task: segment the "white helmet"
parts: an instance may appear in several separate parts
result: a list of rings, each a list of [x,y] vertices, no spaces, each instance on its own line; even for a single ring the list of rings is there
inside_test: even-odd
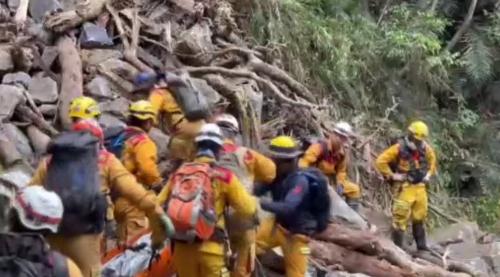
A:
[[[20,222],[29,229],[34,230],[40,230],[47,229],[56,234],[63,215],[63,204],[59,196],[55,192],[48,191],[41,186],[30,186],[20,191],[19,191],[14,202],[14,207],[17,212]]]
[[[238,121],[233,115],[226,113],[225,113],[217,116],[215,119],[216,124],[220,126],[222,128],[226,127],[237,133],[239,132],[239,125]]]
[[[339,122],[334,125],[333,132],[334,132],[344,137],[348,138],[354,135],[352,126],[348,123],[344,121],[340,121],[342,122]]]
[[[207,123],[202,126],[198,134],[195,139],[195,142],[207,141],[211,141],[221,146],[223,145],[223,136],[221,130],[217,124],[209,123]]]

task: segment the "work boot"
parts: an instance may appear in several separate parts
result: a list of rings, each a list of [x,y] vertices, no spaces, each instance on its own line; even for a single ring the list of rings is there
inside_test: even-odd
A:
[[[346,199],[346,202],[350,208],[352,208],[355,212],[359,212],[360,204],[360,203],[359,199]]]
[[[393,229],[392,234],[392,239],[395,245],[396,245],[401,248],[403,248],[404,236],[405,235],[404,231],[397,229]]]
[[[417,249],[417,250],[422,251],[429,251],[429,249],[427,246],[426,242],[426,238],[425,227],[423,223],[413,223],[412,225],[413,231],[413,235],[416,243]]]

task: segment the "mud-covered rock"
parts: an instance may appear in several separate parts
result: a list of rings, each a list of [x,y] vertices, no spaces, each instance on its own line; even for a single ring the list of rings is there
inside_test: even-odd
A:
[[[4,121],[11,118],[14,112],[17,105],[24,102],[25,100],[22,89],[18,87],[9,85],[0,85],[0,121]]]
[[[81,49],[80,54],[82,62],[84,68],[86,68],[90,66],[96,66],[108,60],[109,59],[119,59],[123,57],[123,55],[120,51],[111,49]]]
[[[38,108],[41,113],[45,116],[50,117],[54,117],[57,113],[57,105],[55,104],[44,104],[38,107]]]
[[[123,97],[119,97],[119,98],[112,100],[99,103],[99,105],[101,112],[110,114],[116,116],[121,119],[125,119],[126,115],[128,111],[128,107],[130,102],[129,100]]]
[[[109,37],[105,28],[94,24],[86,22],[82,27],[80,38],[80,44],[82,48],[98,48],[111,47],[113,46],[113,42],[110,37]]]
[[[35,101],[38,101],[42,103],[53,103],[57,101],[58,97],[58,92],[57,83],[49,77],[42,77],[38,76],[33,78],[32,78],[30,83],[28,87],[29,92]]]
[[[53,46],[47,46],[49,47],[45,47],[42,54],[41,59],[45,66],[46,66],[49,68],[51,67],[54,62],[57,58],[59,54],[57,47]]]
[[[33,20],[38,23],[43,21],[44,16],[45,16],[50,13],[55,11],[62,10],[62,5],[56,0],[37,0],[33,1],[29,1],[29,12]]]
[[[2,83],[8,85],[20,85],[27,89],[31,80],[31,76],[24,72],[18,72],[14,73],[9,73],[3,76]]]
[[[180,34],[180,38],[177,43],[175,47],[175,52],[180,54],[181,60],[186,63],[194,66],[198,66],[203,65],[208,63],[211,57],[211,53],[214,49],[212,42],[212,33],[208,24],[208,23],[194,24],[190,29],[184,31]]]
[[[99,123],[102,127],[107,128],[105,127],[120,126],[126,127],[126,123],[121,120],[117,117],[113,115],[107,113],[103,113],[100,117],[99,119]]]
[[[204,95],[207,100],[210,107],[214,107],[216,103],[218,103],[221,99],[221,95],[206,82],[205,80],[196,78],[191,78],[192,83],[194,87],[200,91]]]
[[[11,71],[14,69],[14,65],[10,51],[9,51],[6,49],[0,49],[0,75],[2,75]]]
[[[108,59],[105,61],[99,64],[99,67],[106,71],[114,73],[124,79],[129,81],[133,81],[134,77],[139,73],[139,70],[133,66],[128,63],[118,59],[112,58],[113,59]]]
[[[92,96],[99,98],[113,99],[115,97],[112,91],[110,86],[110,82],[105,78],[99,75],[94,78],[88,83],[87,83],[85,87],[88,93]]]
[[[1,129],[5,134],[10,141],[14,142],[16,148],[19,152],[25,159],[29,160],[32,158],[34,153],[29,141],[25,134],[17,127],[12,124],[8,123],[3,125]]]

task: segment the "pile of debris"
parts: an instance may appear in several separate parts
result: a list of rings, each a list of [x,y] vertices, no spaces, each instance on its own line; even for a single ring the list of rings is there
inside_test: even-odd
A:
[[[280,130],[288,131],[298,128],[321,130],[329,112],[308,88],[295,80],[279,66],[280,62],[270,49],[260,46],[249,46],[238,26],[232,4],[226,1],[155,0],[0,0],[0,123],[0,158],[4,173],[2,180],[15,176],[13,183],[24,182],[31,169],[45,152],[49,139],[70,125],[67,112],[70,101],[75,97],[86,94],[97,99],[103,112],[101,123],[106,126],[122,125],[130,101],[147,96],[134,94],[132,80],[138,72],[166,71],[190,75],[195,86],[206,95],[213,105],[228,104],[228,109],[240,117],[245,145],[257,147],[262,138],[273,136]],[[363,273],[370,276],[467,276],[475,274],[467,265],[451,261],[445,257],[433,263],[412,257],[386,240],[370,231],[365,221],[353,213],[337,195],[335,202],[345,206],[334,208],[333,212],[354,224],[356,228],[343,224],[333,224],[312,243],[312,255],[317,267],[332,273],[342,271]],[[151,134],[158,145],[161,162],[166,162],[168,134],[155,128]],[[262,113],[275,114],[278,109],[280,115],[261,125]],[[19,171],[26,173],[24,177],[11,173]]]

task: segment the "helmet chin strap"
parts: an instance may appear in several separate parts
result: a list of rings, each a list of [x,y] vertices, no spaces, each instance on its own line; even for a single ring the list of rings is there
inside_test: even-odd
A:
[[[409,148],[413,151],[417,150],[417,145],[409,138],[411,135],[411,134],[409,135],[405,138],[406,144]]]

